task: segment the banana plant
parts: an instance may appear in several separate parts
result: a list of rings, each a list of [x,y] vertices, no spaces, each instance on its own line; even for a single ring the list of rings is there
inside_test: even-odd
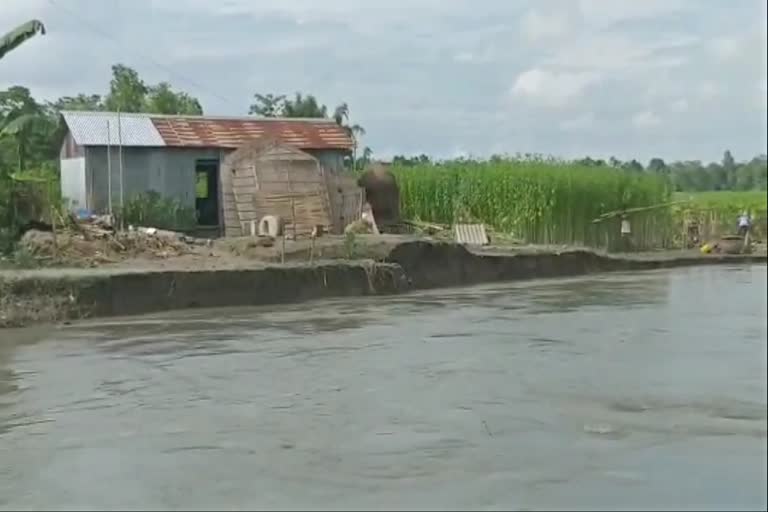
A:
[[[17,27],[0,37],[0,59],[29,39],[38,34],[42,35],[46,33],[45,25],[41,22],[33,19]]]
[[[38,114],[22,114],[8,123],[0,129],[0,139],[7,137],[15,139],[17,148],[18,166],[18,171],[21,172],[24,170],[24,156],[25,142],[28,138],[29,132],[39,126],[43,126],[46,121],[44,117]]]

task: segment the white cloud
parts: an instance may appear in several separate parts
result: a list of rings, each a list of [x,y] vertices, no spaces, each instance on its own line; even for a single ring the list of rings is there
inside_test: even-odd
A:
[[[460,51],[454,55],[454,60],[457,62],[471,62],[476,59],[475,58],[474,54],[472,52],[468,51]]]
[[[712,39],[709,43],[709,50],[715,57],[721,60],[728,60],[738,55],[742,50],[743,41],[738,37],[730,37],[722,36]]]
[[[701,102],[707,102],[713,100],[719,96],[721,92],[720,86],[712,81],[704,81],[695,86],[695,95],[697,99]]]
[[[549,71],[544,69],[534,68],[521,73],[515,81],[510,91],[511,97],[528,101],[535,105],[555,108],[562,107],[582,96],[588,88],[600,80],[600,76],[596,73]]]
[[[29,41],[0,61],[0,89],[17,84],[26,85],[38,97],[48,99],[80,93],[104,93],[109,85],[110,66],[118,61],[135,68],[149,84],[168,79],[174,87],[197,96],[208,114],[243,115],[254,93],[313,93],[325,104],[350,103],[355,119],[369,131],[365,141],[377,154],[425,152],[448,156],[458,147],[475,154],[536,151],[557,154],[595,149],[622,158],[646,159],[667,150],[666,158],[719,158],[725,145],[741,156],[765,152],[766,126],[755,109],[765,109],[766,49],[765,0],[742,0],[733,3],[686,0],[525,0],[373,0],[362,2],[347,0],[286,0],[281,3],[251,0],[112,0],[100,3],[89,0],[0,0],[0,31],[33,17],[45,20],[49,34]],[[633,120],[659,136],[649,148]],[[93,32],[80,18],[122,40],[117,44]],[[505,108],[512,101],[515,115]]]
[[[690,107],[689,101],[685,98],[679,98],[675,100],[670,104],[670,111],[677,113],[683,113],[688,111]]]
[[[658,18],[685,10],[689,3],[683,0],[579,0],[578,3],[581,14],[588,23],[600,26],[606,26],[611,24],[633,20],[641,20]]]
[[[595,117],[593,113],[589,112],[576,117],[559,122],[559,126],[562,131],[569,132],[581,132],[589,130],[595,125]]]
[[[635,114],[631,120],[634,127],[642,129],[651,128],[661,125],[661,121],[660,117],[652,111],[643,111]]]
[[[756,105],[759,110],[764,110],[768,109],[768,80],[764,79],[759,82],[757,88],[757,96]]]
[[[565,11],[561,9],[556,11],[543,13],[536,9],[527,12],[521,19],[520,26],[521,31],[526,40],[532,43],[559,39],[569,32],[573,22]]]
[[[698,38],[686,35],[640,40],[616,33],[593,34],[587,33],[577,39],[564,44],[552,59],[547,62],[551,65],[572,69],[589,70],[601,72],[643,74],[653,69],[678,67],[686,61],[684,51],[698,42]]]

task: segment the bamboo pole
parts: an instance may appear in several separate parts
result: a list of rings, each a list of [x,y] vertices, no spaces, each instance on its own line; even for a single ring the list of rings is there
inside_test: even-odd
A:
[[[107,173],[108,195],[108,213],[111,217],[113,213],[112,204],[112,177],[111,144],[111,129],[109,120],[106,121],[107,129]]]
[[[119,107],[117,112],[118,130],[118,140],[119,168],[120,190],[120,202],[121,212],[124,208],[124,185],[123,162],[123,150],[121,132],[121,125],[120,110]],[[120,230],[124,230],[124,217],[125,216],[121,215]]]
[[[56,208],[54,204],[53,180],[49,180],[47,183],[48,194],[49,198],[49,206],[51,221],[52,233],[53,249],[53,253],[54,259],[58,259],[58,242],[57,238],[56,217]]]

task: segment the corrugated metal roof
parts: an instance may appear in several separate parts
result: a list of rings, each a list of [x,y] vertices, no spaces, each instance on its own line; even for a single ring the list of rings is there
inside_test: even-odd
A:
[[[488,237],[485,228],[484,224],[456,224],[454,227],[456,242],[460,244],[479,245],[485,245],[489,243]]]
[[[343,129],[331,121],[289,120],[277,119],[271,120],[247,118],[163,117],[153,117],[153,123],[168,146],[183,147],[187,146],[236,148],[247,142],[267,138],[274,138],[283,143],[303,149],[352,149],[352,141]]]
[[[236,148],[250,141],[268,138],[302,149],[352,149],[353,142],[344,129],[332,121],[323,119],[280,119],[240,117],[174,116],[127,113],[120,115],[120,133],[123,146],[155,146],[226,148]],[[61,113],[76,143],[83,146],[104,146],[109,142],[116,145],[118,141],[118,115],[113,112],[91,112],[67,111]],[[106,130],[109,122],[109,136]]]
[[[165,142],[153,124],[150,117],[146,115],[120,114],[118,123],[118,114],[110,112],[90,112],[66,111],[62,114],[72,136],[77,144],[83,146],[104,146],[109,143],[115,145],[120,141],[123,146],[147,146],[151,147],[166,146]],[[109,124],[109,133],[106,129]]]

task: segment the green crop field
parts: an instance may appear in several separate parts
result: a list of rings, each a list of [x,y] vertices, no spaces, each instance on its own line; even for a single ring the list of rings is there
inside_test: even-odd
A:
[[[479,221],[528,243],[541,244],[568,244],[607,247],[615,246],[620,234],[618,217],[597,223],[592,221],[606,213],[628,208],[651,207],[672,201],[670,188],[665,181],[653,175],[622,172],[613,168],[584,166],[571,163],[509,160],[496,162],[461,161],[438,165],[430,164],[393,168],[400,186],[402,215],[407,218],[444,224]],[[633,235],[638,249],[665,246],[672,221],[670,208],[659,208],[632,215]]]
[[[689,200],[694,207],[705,209],[719,209],[725,212],[734,212],[746,210],[750,210],[754,212],[766,211],[768,207],[768,194],[764,191],[710,191],[712,192],[675,193],[675,200]]]
[[[731,233],[736,230],[738,217],[746,210],[754,220],[754,233],[760,238],[766,238],[766,222],[768,206],[768,194],[764,191],[713,191],[711,192],[676,193],[674,197],[675,201],[686,201],[673,206],[673,216],[678,226],[682,227],[685,222],[695,222],[700,225],[703,235],[707,238],[723,234]]]

